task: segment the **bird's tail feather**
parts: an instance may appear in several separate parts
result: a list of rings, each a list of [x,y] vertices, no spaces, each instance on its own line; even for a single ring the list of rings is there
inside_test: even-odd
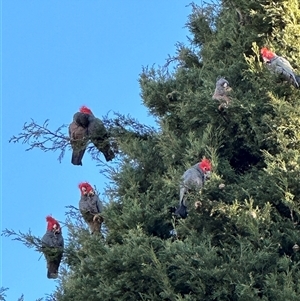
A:
[[[56,262],[49,262],[47,265],[48,270],[47,271],[47,278],[52,279],[56,279],[58,276],[58,266]]]
[[[101,224],[97,219],[96,221],[92,221],[88,223],[91,231],[91,234],[101,235],[101,226],[102,222]]]
[[[295,75],[295,78],[298,85],[297,86],[299,89],[300,85],[300,76],[299,75]]]
[[[105,149],[107,150],[104,150],[103,154],[104,154],[106,161],[110,161],[115,158],[115,155],[111,148],[109,146]]]
[[[73,151],[72,154],[71,163],[74,165],[82,165],[82,159],[84,155],[85,151],[85,149],[77,151]]]
[[[185,218],[187,217],[187,207],[185,205],[181,204],[176,210],[174,214],[178,216],[179,216],[184,219]]]
[[[97,149],[101,152],[102,152],[107,162],[110,161],[115,158],[115,155],[108,141],[94,141],[96,140],[92,141]]]
[[[183,184],[180,188],[180,199],[179,204],[180,206],[183,205],[185,206],[186,204],[184,196],[187,191],[187,189]]]

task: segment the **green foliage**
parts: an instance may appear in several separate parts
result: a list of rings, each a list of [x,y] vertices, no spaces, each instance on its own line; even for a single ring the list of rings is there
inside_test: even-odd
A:
[[[65,289],[63,294],[58,296],[58,300],[69,300],[81,288],[79,300],[177,300],[295,300],[298,296],[298,254],[292,249],[297,240],[299,208],[298,202],[299,188],[299,122],[298,117],[299,91],[270,73],[260,61],[259,48],[267,44],[274,47],[279,47],[283,54],[288,52],[294,61],[299,55],[297,45],[278,41],[291,41],[294,26],[298,26],[299,9],[292,0],[273,3],[263,1],[225,1],[217,7],[212,5],[200,7],[194,4],[187,25],[191,31],[193,48],[178,43],[176,56],[168,58],[168,64],[177,60],[178,64],[172,74],[165,69],[144,68],[140,77],[141,93],[144,103],[157,119],[159,131],[150,133],[146,138],[128,136],[119,143],[122,154],[122,160],[118,170],[110,173],[115,186],[110,189],[111,202],[106,209],[105,218],[109,232],[93,254],[94,247],[87,248],[88,260],[79,260],[81,269],[72,267],[72,273],[66,275],[62,284]],[[188,200],[189,215],[186,220],[174,220],[167,209],[178,202],[178,187],[182,173],[204,156],[210,158],[213,164],[213,175],[200,194],[196,191],[189,193]],[[211,99],[217,75],[225,76],[233,88],[231,107],[220,113],[217,109],[217,104]],[[89,265],[93,276],[82,271],[82,265]],[[100,243],[92,238],[85,238],[84,243]],[[90,290],[82,290],[82,286],[89,286]]]
[[[177,44],[176,53],[163,68],[145,67],[140,76],[141,95],[145,105],[157,121],[158,129],[149,128],[128,116],[119,115],[114,119],[104,120],[111,136],[119,146],[118,164],[107,171],[113,185],[106,190],[110,201],[103,214],[107,231],[103,238],[91,236],[78,221],[76,216],[70,219],[68,245],[65,252],[66,269],[62,273],[58,287],[53,296],[53,300],[61,301],[74,300],[204,300],[208,301],[269,300],[299,300],[299,255],[295,246],[299,242],[300,192],[299,178],[300,170],[300,92],[281,78],[269,72],[262,62],[259,51],[261,47],[267,46],[289,59],[294,67],[300,66],[299,40],[300,12],[298,0],[265,1],[228,0],[199,7],[194,3],[187,24],[191,34],[190,45]],[[191,191],[188,195],[188,219],[176,220],[168,209],[178,204],[180,179],[183,172],[204,157],[209,158],[213,164],[212,176],[201,191]],[[212,99],[217,76],[225,76],[233,89],[230,106],[222,111],[218,111],[218,103]],[[178,63],[172,72],[166,68],[174,62]]]

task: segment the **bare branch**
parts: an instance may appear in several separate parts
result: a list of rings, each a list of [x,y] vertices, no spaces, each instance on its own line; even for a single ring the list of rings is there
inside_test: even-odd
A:
[[[18,297],[18,301],[24,301],[24,297],[23,293],[19,299]]]
[[[167,57],[166,62],[163,67],[164,68],[168,68],[170,64],[175,63],[173,62],[178,62],[176,66],[174,67],[179,67],[180,65],[179,61],[178,63],[179,59],[179,56],[171,56],[169,53],[168,55],[168,59]]]
[[[44,301],[57,301],[56,296],[55,298],[54,294],[49,294],[46,296],[46,300]]]
[[[52,151],[59,151],[60,153],[58,159],[61,163],[67,148],[71,149],[69,137],[65,130],[69,126],[65,124],[54,130],[49,130],[49,122],[48,118],[42,125],[37,124],[32,118],[31,121],[24,124],[22,131],[17,135],[12,136],[8,142],[27,144],[29,147],[25,150],[28,151],[37,148],[45,152]],[[129,116],[125,116],[118,113],[114,113],[116,117],[111,119],[104,117],[103,121],[108,130],[108,134],[111,146],[115,154],[120,154],[121,152],[118,148],[118,141],[123,138],[125,134],[132,136],[142,139],[147,139],[148,135],[153,135],[155,131],[154,127],[147,126],[140,123],[135,119]],[[102,153],[91,143],[87,148],[87,152],[91,155],[92,159],[102,165],[107,166],[102,160]]]
[[[19,231],[18,233],[13,230],[10,230],[6,228],[6,229],[3,230],[1,236],[9,237],[13,237],[12,240],[19,241],[29,248],[35,248],[36,251],[41,252],[42,250],[42,243],[41,239],[36,237],[32,235],[31,231],[29,229],[28,233],[23,233]]]
[[[82,226],[84,223],[82,222],[81,215],[79,209],[74,206],[70,205],[64,207],[68,209],[69,209],[65,214],[68,218],[68,220],[70,220],[72,219],[76,221],[76,223],[80,223],[79,224],[78,226]]]
[[[28,151],[37,148],[41,149],[41,150],[46,152],[51,151],[55,151],[59,150],[60,154],[58,159],[60,163],[64,155],[66,149],[70,143],[70,138],[64,134],[63,131],[68,125],[63,125],[54,131],[53,131],[48,128],[49,120],[47,120],[41,125],[37,124],[32,118],[30,123],[26,122],[23,127],[22,132],[17,135],[10,138],[9,142],[16,143],[28,144],[30,146],[25,150]]]
[[[7,288],[1,287],[0,290],[0,301],[5,301],[6,299],[5,300],[6,295],[5,292],[9,289]]]

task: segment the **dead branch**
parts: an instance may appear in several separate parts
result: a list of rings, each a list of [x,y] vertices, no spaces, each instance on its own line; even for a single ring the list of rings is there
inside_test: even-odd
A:
[[[26,247],[31,248],[35,248],[36,251],[41,252],[42,250],[42,242],[40,238],[33,236],[30,230],[29,229],[28,233],[22,233],[20,230],[18,233],[13,230],[10,230],[6,228],[6,229],[3,230],[1,236],[8,237],[13,237],[12,240],[19,241],[23,243]]]
[[[22,131],[17,135],[12,136],[9,141],[11,143],[20,143],[29,145],[30,146],[25,150],[28,151],[33,149],[38,148],[46,152],[51,151],[55,151],[59,150],[60,154],[58,159],[60,163],[64,155],[66,149],[70,144],[70,138],[63,133],[63,129],[67,127],[67,125],[63,125],[54,131],[53,131],[48,128],[49,122],[48,118],[42,125],[37,124],[32,118],[30,122],[24,124]]]

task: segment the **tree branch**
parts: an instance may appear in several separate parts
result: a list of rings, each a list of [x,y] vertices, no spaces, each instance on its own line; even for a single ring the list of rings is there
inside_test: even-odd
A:
[[[30,146],[25,150],[27,151],[31,150],[35,148],[38,148],[45,152],[51,151],[55,151],[59,150],[60,154],[58,159],[60,163],[64,155],[66,149],[70,143],[69,137],[65,135],[62,130],[68,126],[64,124],[54,131],[53,131],[48,128],[49,122],[48,118],[42,125],[37,124],[32,118],[30,123],[26,122],[23,127],[22,132],[17,135],[10,138],[9,142],[16,143],[28,144]]]
[[[35,248],[36,251],[41,252],[42,250],[42,243],[41,239],[34,236],[32,234],[30,230],[29,231],[28,233],[23,233],[19,231],[18,233],[13,230],[10,230],[6,228],[6,229],[3,230],[1,236],[9,237],[13,237],[12,240],[19,241],[29,248]]]

